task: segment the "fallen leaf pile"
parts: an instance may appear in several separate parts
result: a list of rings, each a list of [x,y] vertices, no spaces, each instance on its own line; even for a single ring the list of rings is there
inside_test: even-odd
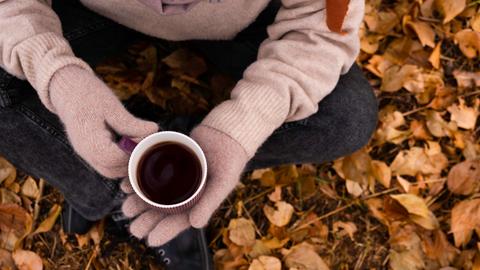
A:
[[[211,220],[208,231],[209,245],[213,252],[216,270],[321,270],[326,269],[461,270],[480,269],[480,106],[480,2],[476,0],[366,0],[365,17],[360,29],[361,51],[357,60],[374,90],[379,102],[379,120],[377,128],[368,144],[357,152],[324,164],[292,164],[248,172]],[[160,264],[145,263],[151,255],[145,247],[128,238],[111,237],[110,225],[103,220],[85,235],[72,237],[60,232],[58,221],[61,202],[45,198],[44,181],[21,175],[5,159],[0,159],[0,269],[63,269],[76,265],[80,269],[161,269]],[[97,66],[96,71],[123,102],[141,102],[154,116],[202,115],[227,97],[235,82],[182,42],[161,44],[151,40],[137,42],[124,53]]]

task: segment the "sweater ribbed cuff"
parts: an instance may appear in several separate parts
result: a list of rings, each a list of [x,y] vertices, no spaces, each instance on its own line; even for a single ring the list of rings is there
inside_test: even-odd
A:
[[[49,86],[51,79],[56,71],[70,65],[75,65],[80,67],[93,73],[89,65],[82,60],[74,56],[73,52],[67,41],[56,33],[50,32],[37,35],[23,42],[19,46],[22,68],[27,79],[37,91],[42,102],[49,110],[53,111],[53,107],[50,100],[49,93]]]
[[[239,143],[245,150],[249,158],[252,158],[257,150],[263,143],[286,119],[289,109],[289,98],[280,96],[279,92],[267,86],[251,83],[241,80],[238,83],[232,93],[231,99],[220,104],[212,110],[202,122],[201,124],[218,130],[228,135]]]

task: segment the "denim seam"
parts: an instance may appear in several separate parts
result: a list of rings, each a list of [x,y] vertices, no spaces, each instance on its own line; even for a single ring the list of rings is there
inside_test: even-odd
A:
[[[49,133],[56,139],[63,144],[70,153],[76,157],[78,161],[82,163],[87,169],[93,173],[98,173],[80,157],[78,156],[72,148],[69,143],[64,137],[61,132],[56,129],[45,123],[45,121],[36,115],[29,109],[20,103],[19,110],[22,114],[42,128]],[[116,185],[109,183],[114,180],[106,178],[102,176],[100,177],[103,179],[102,184],[105,186],[114,194],[118,191],[114,186]]]

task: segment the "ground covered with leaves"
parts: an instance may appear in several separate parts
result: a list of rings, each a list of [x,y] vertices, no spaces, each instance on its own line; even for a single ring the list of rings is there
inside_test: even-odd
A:
[[[241,183],[213,217],[209,226],[209,238],[217,269],[273,270],[290,269],[392,269],[396,270],[435,269],[480,269],[480,125],[478,120],[480,100],[480,2],[476,0],[367,0],[365,18],[361,28],[361,52],[356,62],[362,67],[378,98],[380,107],[378,128],[367,146],[355,153],[329,163],[289,165],[253,171],[244,176]],[[0,159],[0,268],[8,269],[163,269],[151,252],[142,243],[120,233],[108,220],[100,222],[86,235],[65,235],[60,227],[62,196],[42,179],[35,179],[18,171],[4,159]],[[151,40],[137,43],[125,53],[98,66],[97,72],[124,102],[148,102],[160,116],[203,114],[227,97],[235,82],[207,62],[185,43],[173,43],[174,53]]]

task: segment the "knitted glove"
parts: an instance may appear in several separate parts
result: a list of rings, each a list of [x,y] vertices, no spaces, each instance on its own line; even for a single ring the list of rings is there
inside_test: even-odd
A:
[[[158,130],[157,124],[136,118],[130,114],[107,86],[90,71],[76,66],[70,65],[59,70],[55,73],[50,83],[49,92],[51,105],[49,109],[56,113],[63,123],[70,142],[77,153],[89,164],[101,174],[109,178],[123,177],[127,175],[127,167],[129,156],[119,148],[114,140],[115,134],[138,138],[145,137]]]
[[[123,182],[121,186],[123,191],[130,194],[123,204],[122,210],[127,217],[135,218],[130,227],[130,232],[138,238],[146,238],[148,245],[153,246],[160,246],[172,239],[184,230],[192,226],[197,228],[205,226],[213,213],[238,183],[241,174],[248,160],[245,150],[235,141],[227,135],[215,129],[201,125],[192,130],[191,136],[200,146],[204,151],[207,161],[208,171],[206,188],[198,203],[191,209],[184,213],[175,215],[169,215],[165,214],[144,202],[141,198],[136,195],[130,185],[128,179]]]

